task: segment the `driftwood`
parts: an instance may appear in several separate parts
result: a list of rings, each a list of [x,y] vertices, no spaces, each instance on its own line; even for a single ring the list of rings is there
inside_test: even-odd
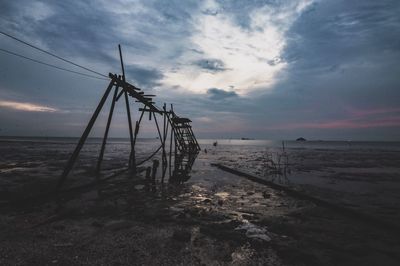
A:
[[[323,207],[328,208],[336,212],[351,218],[368,224],[391,232],[400,236],[400,229],[399,225],[388,222],[368,214],[344,207],[340,205],[331,202],[312,196],[305,193],[286,186],[280,185],[249,173],[248,173],[219,164],[210,164],[222,170],[245,178],[249,180],[260,184],[265,185],[271,188],[280,191],[284,191],[288,195],[299,199],[306,200],[314,203],[319,206]]]

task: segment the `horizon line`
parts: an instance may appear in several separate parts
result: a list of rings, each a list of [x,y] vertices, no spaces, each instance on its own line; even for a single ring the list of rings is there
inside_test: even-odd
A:
[[[350,139],[307,139],[306,137],[306,142],[333,142],[337,141],[346,142],[400,142],[400,140],[384,140]],[[255,141],[259,140],[268,141],[296,141],[296,139],[279,139],[257,138],[247,138],[243,139],[243,137],[236,137],[224,138],[219,137],[217,138],[197,138],[203,140],[232,140]],[[59,138],[79,139],[81,136],[43,136],[21,135],[0,135],[0,138],[55,138]],[[158,135],[153,137],[138,137],[138,139],[159,139]],[[125,137],[108,137],[108,139],[128,139],[129,141],[129,136]],[[92,136],[87,139],[103,139],[103,136],[100,137],[96,136]]]

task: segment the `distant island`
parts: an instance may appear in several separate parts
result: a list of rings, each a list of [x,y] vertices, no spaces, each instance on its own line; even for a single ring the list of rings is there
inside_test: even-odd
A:
[[[306,141],[306,139],[302,137],[298,138],[297,137],[296,141]]]
[[[243,137],[242,136],[241,140],[253,140],[255,139]]]

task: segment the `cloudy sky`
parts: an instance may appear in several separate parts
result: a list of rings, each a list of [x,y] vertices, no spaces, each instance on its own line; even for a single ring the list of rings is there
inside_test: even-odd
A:
[[[212,0],[208,1],[98,0],[43,1],[17,0],[13,1],[0,1],[0,30],[34,44],[44,49],[105,74],[120,73],[117,45],[122,44],[128,80],[147,92],[157,94],[156,104],[173,103],[177,113],[190,117],[197,135],[203,138],[223,138],[247,137],[269,139],[291,139],[303,136],[309,139],[382,140],[400,140],[400,2],[396,0],[250,0],[244,1]],[[22,59],[0,51],[0,135],[53,136],[80,136],[109,81],[90,78],[62,71]],[[84,71],[35,50],[0,34],[0,48],[38,60],[80,72]],[[115,137],[126,137],[128,130],[122,100],[117,105],[117,110],[110,134]],[[108,110],[108,104],[96,125],[93,136],[101,136]],[[155,136],[153,125],[149,123],[142,129],[145,136]],[[132,102],[136,120],[138,104]]]

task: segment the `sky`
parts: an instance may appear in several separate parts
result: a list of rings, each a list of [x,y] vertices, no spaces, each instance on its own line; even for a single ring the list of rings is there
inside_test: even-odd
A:
[[[122,46],[127,80],[147,92],[158,95],[155,99],[158,106],[173,103],[176,114],[191,118],[195,134],[200,138],[222,138],[293,139],[300,137],[317,140],[400,140],[400,2],[396,0],[263,0],[232,1],[224,0],[194,1],[117,0],[59,1],[16,0],[12,1],[0,1],[0,30],[101,73],[121,73],[117,44]],[[22,59],[0,51],[0,136],[80,136],[110,81],[80,76]],[[0,48],[51,64],[88,74],[90,73],[49,56],[0,34]],[[127,118],[123,101],[118,101],[110,132],[111,137],[128,137]],[[110,105],[108,101],[95,126],[91,136],[102,136]],[[141,129],[141,137],[155,137],[156,133],[153,121],[146,121]],[[133,121],[138,118],[138,103],[132,102]]]

